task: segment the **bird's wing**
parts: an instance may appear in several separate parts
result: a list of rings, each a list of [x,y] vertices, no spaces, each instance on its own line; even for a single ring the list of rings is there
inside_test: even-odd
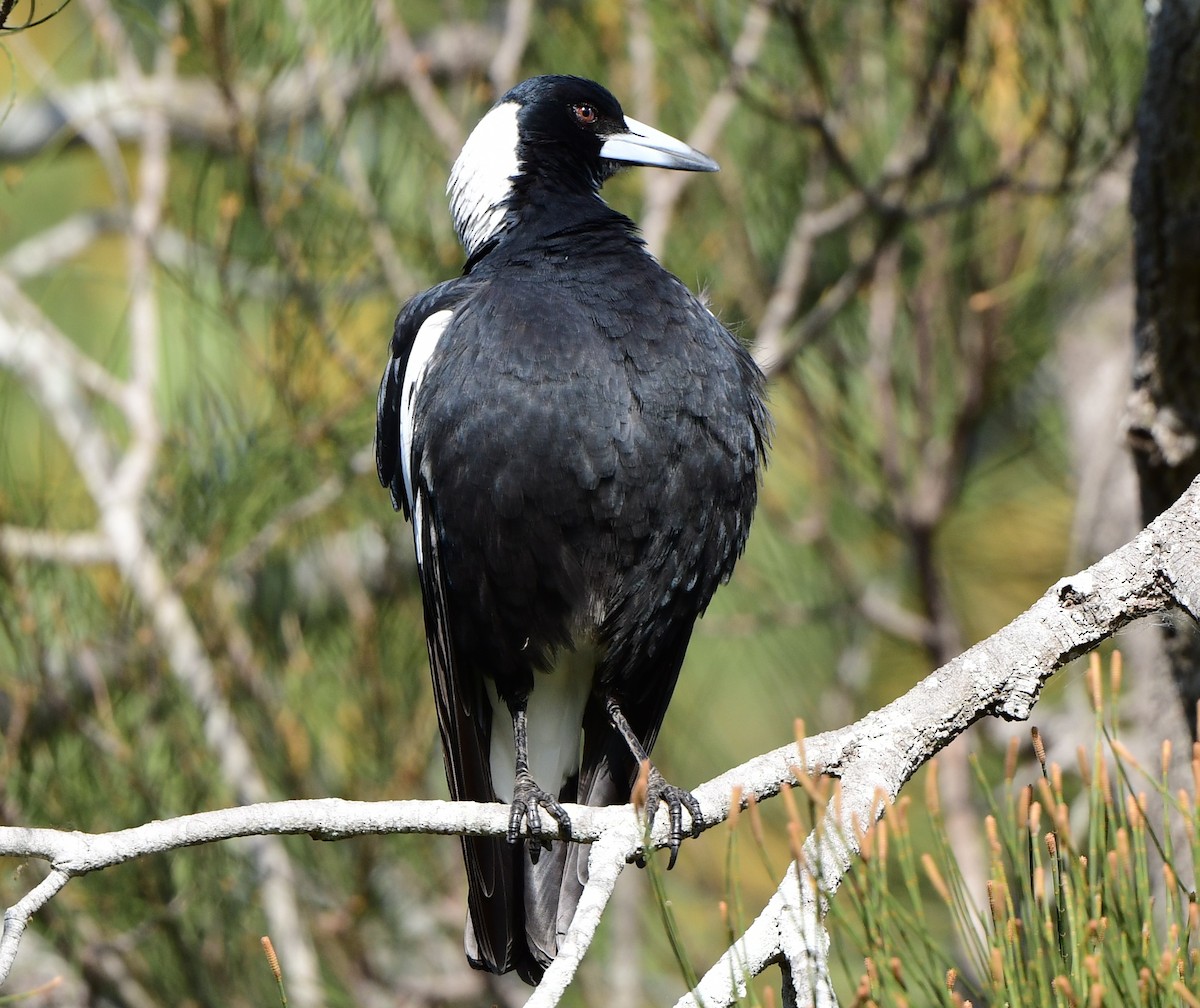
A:
[[[469,292],[468,280],[460,277],[442,283],[416,296],[406,303],[396,320],[390,348],[391,356],[381,382],[377,398],[376,451],[377,472],[382,485],[390,490],[394,509],[403,510],[406,518],[412,519],[411,460],[409,456],[412,438],[412,403],[426,364],[453,310]]]
[[[382,379],[377,406],[376,459],[380,482],[391,491],[393,505],[411,519],[423,600],[428,651],[447,779],[454,800],[497,801],[491,777],[490,750],[492,708],[481,677],[466,673],[457,657],[443,552],[445,539],[435,500],[421,470],[422,437],[420,416],[416,411],[418,389],[441,337],[470,288],[464,277],[441,284],[411,300],[398,315],[391,346],[392,356]],[[473,964],[497,973],[515,969],[532,980],[540,975],[541,967],[531,959],[525,940],[522,892],[522,845],[510,845],[504,837],[466,837],[461,838],[468,883],[467,957]]]
[[[446,774],[452,797],[456,800],[496,801],[489,760],[492,709],[481,682],[464,682],[457,669],[440,547],[439,521],[427,487],[420,474],[416,474],[412,513],[424,602],[427,640]],[[461,837],[468,884],[468,916],[465,939],[467,956],[474,966],[501,973],[516,968],[524,975],[540,969],[529,960],[524,934],[521,888],[523,845],[510,845],[504,837]]]
[[[416,408],[421,377],[464,296],[461,279],[444,283],[411,300],[399,314],[392,343],[392,356],[381,384],[377,415],[377,464],[381,482],[391,490],[395,507],[402,507],[411,521],[423,602],[428,651],[450,790],[455,800],[495,801],[488,759],[492,710],[480,674],[468,674],[458,659],[455,631],[457,624],[451,607],[445,556],[446,535],[433,492],[421,464],[426,441],[426,422]]]

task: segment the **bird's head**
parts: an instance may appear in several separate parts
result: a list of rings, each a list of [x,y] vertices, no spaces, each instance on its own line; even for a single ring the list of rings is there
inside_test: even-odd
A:
[[[527,79],[502,96],[471,133],[453,167],[447,187],[456,230],[469,255],[499,232],[516,200],[544,198],[550,194],[596,196],[602,183],[623,165],[647,165],[688,171],[717,171],[717,162],[675,138],[626,116],[615,97],[598,83],[572,76],[548,75]]]

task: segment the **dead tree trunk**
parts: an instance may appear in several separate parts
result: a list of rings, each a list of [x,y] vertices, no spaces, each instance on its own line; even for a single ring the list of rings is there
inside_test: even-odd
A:
[[[1128,437],[1138,474],[1143,522],[1148,523],[1176,501],[1200,471],[1200,174],[1200,42],[1200,5],[1192,0],[1165,0],[1150,22],[1147,70],[1137,118],[1138,156],[1132,184],[1131,205],[1134,222],[1134,266],[1137,289],[1134,340],[1133,390],[1127,416]],[[1200,700],[1200,637],[1191,621],[1180,615],[1164,628],[1166,656],[1193,738],[1197,737],[1197,704]]]

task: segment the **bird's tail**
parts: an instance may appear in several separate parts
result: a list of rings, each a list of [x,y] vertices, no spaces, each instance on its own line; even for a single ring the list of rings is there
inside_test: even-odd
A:
[[[595,691],[588,700],[583,719],[583,743],[577,794],[577,803],[590,806],[622,805],[630,801],[632,785],[640,768],[622,737],[613,729],[603,695]],[[660,653],[656,691],[623,711],[647,753],[653,748],[683,660],[691,630],[690,622],[681,628]],[[557,941],[564,937],[574,916],[588,876],[587,864],[591,845],[572,843],[567,846],[561,871],[554,917]]]
[[[468,882],[468,908],[464,943],[467,957],[472,967],[495,973],[504,973],[514,969],[529,984],[539,983],[547,961],[536,956],[526,934],[522,895],[524,872],[529,867],[524,844],[510,845],[504,837],[462,837],[462,844]]]
[[[522,976],[532,983],[538,982],[544,969],[555,958],[572,922],[587,879],[587,859],[592,846],[574,842],[552,841],[549,850],[542,850],[536,864],[531,863],[527,855],[523,857],[521,867],[523,878],[524,931],[529,957],[537,965],[536,977],[532,979],[523,972]],[[577,801],[581,804],[594,805],[618,804],[628,799],[628,786],[620,786],[606,773],[593,775],[586,792],[572,780],[560,797],[561,801]]]
[[[514,969],[527,983],[536,984],[556,955],[573,919],[587,879],[588,844],[552,840],[549,849],[540,850],[537,862],[532,864],[526,844],[509,845],[504,838],[467,837],[463,839],[469,886],[466,944],[468,958],[474,967],[502,973]],[[629,780],[635,768],[622,741],[607,728],[607,715],[599,703],[585,713],[582,765],[587,778],[572,777],[559,793],[559,801],[593,805],[619,804],[628,800]]]
[[[542,850],[536,864],[531,863],[526,844],[509,845],[503,838],[464,838],[469,884],[467,951],[473,966],[501,973],[514,969],[528,982],[535,985],[558,952],[576,912],[587,878],[588,844],[552,840],[549,850]],[[559,801],[593,806],[620,805],[629,801],[631,787],[638,768],[624,740],[612,728],[603,695],[595,691],[587,698],[582,717],[582,752],[578,762],[578,774],[570,776],[558,794]],[[652,702],[633,705],[626,715],[647,752],[653,747],[686,647],[687,633],[678,648],[662,656],[660,687]],[[474,859],[476,866],[489,865],[491,884],[484,885],[484,874],[471,867]]]
[[[531,861],[531,840],[511,846],[504,838],[463,840],[469,887],[466,951],[473,965],[496,972],[516,970],[525,981],[536,984],[555,955],[568,929],[582,893],[587,852],[572,842],[552,841],[548,849],[536,848],[537,862]],[[558,653],[554,670],[529,697],[528,738],[530,769],[536,782],[555,791],[558,802],[573,803],[583,798],[579,782],[581,722],[587,739],[587,712],[596,702],[588,698],[596,659],[591,647]],[[490,740],[491,774],[496,781],[510,778],[515,759],[512,741],[500,725]],[[500,697],[494,697],[493,707],[501,707]]]
[[[567,878],[567,867],[573,863],[580,845],[563,841],[552,841],[549,850],[542,850],[535,865],[526,858],[523,866],[524,880],[525,937],[531,958],[539,965],[539,974],[557,954],[560,942],[565,936],[582,892],[582,884]]]
[[[525,929],[530,952],[543,967],[554,958],[572,922],[588,877],[587,867],[591,844],[556,841],[541,856],[537,865],[524,864]],[[624,742],[612,731],[602,702],[593,698],[584,714],[581,770],[578,782],[570,782],[559,799],[590,806],[604,806],[627,803],[632,779],[636,768]]]
[[[531,862],[526,843],[511,845],[503,837],[464,837],[463,848],[468,877],[468,915],[465,940],[467,957],[473,967],[500,974],[514,969],[525,982],[536,985],[555,956],[571,922],[586,879],[586,846],[564,841],[552,841],[548,850],[540,849],[537,864]],[[572,780],[570,792],[559,800],[574,800],[576,787]]]

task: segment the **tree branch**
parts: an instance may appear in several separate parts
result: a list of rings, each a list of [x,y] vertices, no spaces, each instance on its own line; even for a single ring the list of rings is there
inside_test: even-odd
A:
[[[764,44],[771,19],[771,6],[761,0],[755,0],[748,6],[739,34],[730,53],[730,70],[725,80],[712,94],[694,127],[688,135],[687,142],[700,150],[712,150],[736,105],[742,80],[758,58]],[[642,234],[647,246],[654,255],[661,254],[675,208],[689,180],[686,172],[665,172],[645,175],[645,200],[641,223]]]
[[[56,868],[21,900],[6,910],[4,917],[3,931],[0,937],[0,983],[8,976],[17,953],[19,943],[30,918],[66,885],[71,876],[69,872]]]
[[[6,525],[0,525],[0,552],[10,557],[62,563],[73,566],[85,566],[112,563],[113,553],[107,540],[103,535],[93,532],[63,532]]]
[[[166,83],[149,78],[132,91],[119,76],[57,88],[48,95],[18,99],[0,121],[0,161],[21,161],[35,156],[55,142],[91,141],[90,124],[101,124],[122,143],[138,140],[144,131],[146,110],[157,107],[166,118],[176,141],[224,151],[229,150],[238,122],[216,83],[204,77],[181,77]],[[427,47],[419,47],[396,29],[397,24],[384,3],[376,6],[387,48],[378,65],[339,59],[331,62],[329,85],[339,104],[350,105],[366,95],[407,90],[435,128],[436,135],[453,158],[461,145],[462,129],[433,88],[432,77],[451,75],[458,79],[486,69],[495,49],[495,34],[470,24],[456,26],[462,44],[444,38],[432,39]],[[267,133],[320,114],[321,95],[312,88],[306,66],[282,71],[267,83],[247,80],[234,83],[238,107],[251,110],[255,129]]]
[[[528,44],[533,12],[533,0],[508,0],[504,20],[504,30],[488,70],[494,93],[499,97],[516,83],[522,57]]]
[[[733,797],[766,799],[796,781],[796,772],[839,777],[837,799],[829,803],[822,824],[805,840],[803,860],[792,865],[761,915],[678,1005],[730,1005],[744,992],[747,980],[776,962],[783,966],[797,1004],[834,1005],[826,961],[828,939],[822,924],[828,902],[857,853],[863,831],[878,819],[918,768],[974,722],[988,715],[1025,720],[1052,673],[1137,618],[1177,606],[1194,614],[1200,609],[1200,483],[1198,479],[1178,502],[1130,542],[1078,574],[1061,580],[1010,624],[933,673],[896,701],[848,726],[780,747],[696,788],[705,830],[727,819]],[[307,833],[316,839],[336,840],[358,835],[400,833],[504,835],[509,811],[504,805],[435,801],[357,802],[329,799],[258,804],[190,815],[105,834],[16,827],[0,827],[0,855],[41,858],[51,863],[53,874],[8,911],[0,953],[0,970],[7,971],[25,923],[68,879],[143,856],[236,837]],[[589,858],[590,881],[559,956],[528,1003],[536,1007],[557,1004],[591,941],[620,871],[644,848],[640,818],[628,807],[567,806],[577,841],[596,843]],[[655,848],[666,845],[667,822],[660,816],[649,842]]]

